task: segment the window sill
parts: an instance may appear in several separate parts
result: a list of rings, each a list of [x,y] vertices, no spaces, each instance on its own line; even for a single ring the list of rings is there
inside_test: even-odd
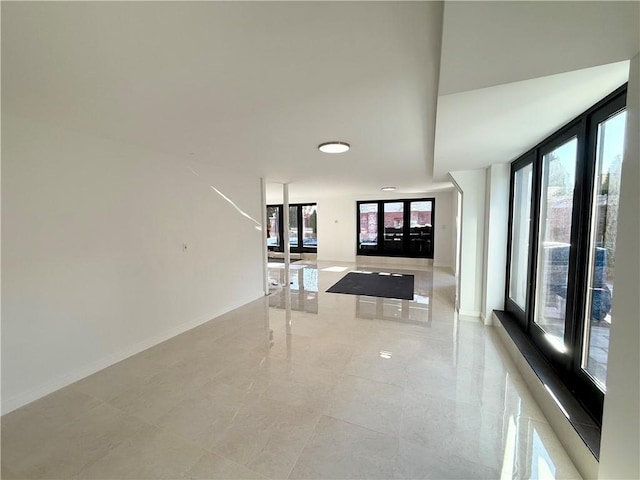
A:
[[[505,311],[494,311],[494,315],[498,321],[493,323],[498,327],[501,338],[552,427],[581,474],[587,478],[597,478],[601,431],[599,426],[590,416],[575,397],[563,383],[550,365],[517,324],[515,318]]]

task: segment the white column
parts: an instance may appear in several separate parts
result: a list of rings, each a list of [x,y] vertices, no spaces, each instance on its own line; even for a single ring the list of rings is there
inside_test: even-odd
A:
[[[460,315],[480,317],[482,304],[484,235],[486,174],[484,169],[450,172],[450,177],[462,195],[461,244],[459,310]]]
[[[269,289],[268,266],[267,267],[268,259],[267,239],[268,231],[267,226],[268,220],[266,212],[266,181],[264,177],[261,177],[260,181],[261,195],[261,212],[262,234],[262,248],[263,270],[263,289],[266,297],[269,293]]]
[[[510,164],[494,164],[486,169],[486,186],[484,253],[484,262],[481,318],[486,325],[491,325],[492,311],[504,309],[504,300],[506,276],[507,249],[509,204]]]
[[[284,183],[283,186],[283,229],[282,236],[284,255],[284,268],[285,274],[284,276],[286,289],[290,287],[290,250],[289,227],[289,195],[288,184]]]
[[[290,358],[291,352],[291,296],[290,257],[289,222],[289,195],[288,184],[284,183],[283,186],[283,227],[282,237],[284,253],[284,278],[285,312],[286,332],[287,358]]]

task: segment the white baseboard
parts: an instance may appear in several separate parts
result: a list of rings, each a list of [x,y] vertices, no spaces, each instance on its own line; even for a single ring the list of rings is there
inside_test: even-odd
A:
[[[328,263],[344,264],[346,263],[351,264],[355,264],[356,260],[355,261],[355,257],[349,258],[335,259],[337,258],[324,258],[316,257],[316,261],[318,262],[327,264]]]
[[[460,316],[461,315],[473,317],[479,317],[481,316],[481,312],[479,311],[469,311],[460,309],[458,312]]]
[[[438,268],[446,271],[446,272],[451,274],[455,276],[455,271],[453,266],[446,264],[434,264],[433,266],[434,268]]]
[[[433,259],[424,258],[394,257],[358,255],[360,256],[356,256],[356,263],[362,265],[385,265],[413,267],[433,268]]]
[[[36,387],[9,397],[2,399],[1,414],[3,415],[67,386],[123,360],[187,331],[227,313],[248,303],[264,297],[264,293],[260,292],[259,294],[227,307],[201,316],[192,320],[178,325],[152,337],[113,353],[58,377],[50,380]]]

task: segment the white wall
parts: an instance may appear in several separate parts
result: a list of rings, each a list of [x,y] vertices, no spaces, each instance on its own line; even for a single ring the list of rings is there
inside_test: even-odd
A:
[[[510,164],[494,164],[486,169],[486,185],[484,255],[483,291],[481,317],[485,324],[491,324],[492,318],[491,312],[496,309],[502,310],[504,306],[504,300],[506,276],[509,200],[510,174]]]
[[[451,269],[453,271],[454,266],[455,244],[452,240],[452,232],[454,229],[454,224],[452,223],[454,196],[456,193],[453,189],[446,192],[435,194],[436,202],[435,231],[434,254],[434,266]]]
[[[461,250],[461,232],[462,210],[462,194],[456,185],[453,192],[452,205],[452,237],[453,249],[452,253],[453,257],[452,262],[452,269],[456,278],[455,299],[454,303],[456,312],[459,311],[460,305],[460,288]]]
[[[356,201],[351,198],[327,198],[318,201],[317,219],[318,227],[318,260],[344,262],[355,262],[356,250],[356,239],[355,235],[356,225]]]
[[[452,215],[453,190],[448,190],[441,192],[431,193],[427,192],[415,194],[380,195],[318,199],[318,261],[356,262],[356,202],[360,200],[382,200],[398,198],[416,198],[431,197],[435,198],[435,221],[434,266],[438,267],[451,268],[453,264],[454,244],[452,240]]]
[[[4,413],[145,348],[263,295],[262,254],[264,234],[253,223],[208,186],[215,186],[252,217],[261,220],[260,179],[236,176],[222,170],[190,165],[182,159],[163,156],[118,143],[15,117],[2,111],[2,224],[2,405]],[[196,169],[201,176],[196,176],[189,167]]]
[[[456,188],[453,192],[452,201],[452,218],[451,222],[452,226],[451,230],[452,236],[452,267],[455,275],[458,275],[460,266],[459,250],[460,246],[458,243],[459,239],[459,232],[461,228],[461,216],[458,208],[461,207],[461,194]]]
[[[484,224],[485,220],[485,202],[486,174],[484,169],[450,172],[451,176],[462,192],[461,259],[460,271],[459,314],[474,316],[480,316],[482,305],[483,281]]]
[[[611,331],[607,372],[607,391],[604,404],[599,479],[640,479],[640,324],[639,320],[640,304],[639,286],[640,282],[640,150],[638,134],[640,127],[640,55],[636,55],[631,61],[627,100],[628,109],[626,143],[623,163],[616,249],[616,258],[624,261],[616,261],[614,275],[615,280],[613,298]]]

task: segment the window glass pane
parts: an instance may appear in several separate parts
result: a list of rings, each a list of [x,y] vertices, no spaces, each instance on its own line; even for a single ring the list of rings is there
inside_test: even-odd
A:
[[[389,202],[384,204],[384,249],[388,251],[395,250],[402,250],[403,242],[403,234],[404,202]]]
[[[432,212],[433,206],[432,201],[414,201],[410,203],[410,227],[409,231],[410,239],[410,253],[413,255],[429,257],[433,257],[433,239]]]
[[[566,351],[564,340],[569,261],[571,234],[577,146],[577,139],[574,138],[543,156],[542,185],[540,203],[540,221],[538,241],[536,292],[534,321],[545,331],[548,340],[560,351]]]
[[[298,206],[289,206],[289,243],[291,247],[298,247],[298,220],[297,216]]]
[[[532,196],[532,180],[533,164],[529,164],[514,173],[513,216],[511,238],[511,255],[509,291],[509,298],[525,311],[527,295],[527,282],[529,251],[530,225],[531,202]]]
[[[304,205],[302,207],[303,237],[303,247],[316,248],[317,246],[317,209],[316,205]]]
[[[612,322],[611,313],[611,301],[614,280],[613,271],[615,260],[615,252],[621,169],[623,152],[626,120],[626,112],[622,111],[599,125],[597,137],[595,175],[593,195],[590,244],[589,248],[590,256],[588,278],[588,289],[586,299],[585,339],[582,362],[582,367],[595,379],[597,384],[602,390],[606,390],[606,377],[610,327]]]
[[[359,211],[360,226],[359,237],[359,248],[362,250],[375,250],[377,247],[378,223],[378,203],[372,203],[370,204],[359,204]]]
[[[267,209],[267,245],[270,247],[276,247],[280,245],[279,218],[279,208],[274,206],[268,206]]]

